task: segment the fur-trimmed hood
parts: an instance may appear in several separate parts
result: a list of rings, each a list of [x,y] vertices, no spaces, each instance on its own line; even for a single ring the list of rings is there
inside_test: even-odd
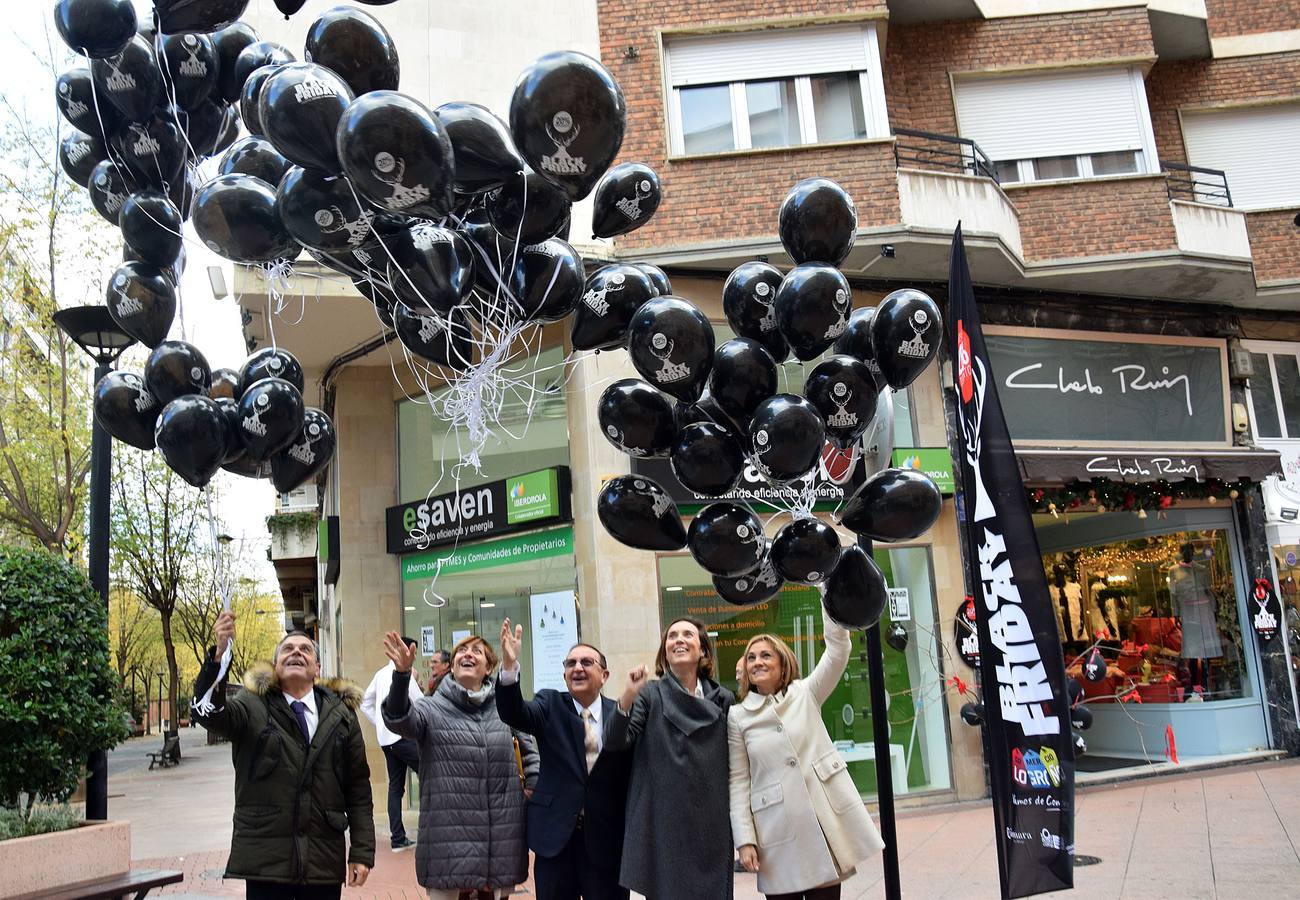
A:
[[[269,689],[279,687],[278,678],[272,665],[264,661],[252,665],[245,673],[242,680],[243,687],[260,697],[264,696]],[[336,694],[346,706],[355,711],[359,708],[364,693],[362,688],[352,681],[342,678],[325,678],[317,681],[316,686]]]

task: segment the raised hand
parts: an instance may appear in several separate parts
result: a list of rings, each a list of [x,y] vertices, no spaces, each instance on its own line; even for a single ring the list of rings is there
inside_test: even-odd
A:
[[[410,672],[417,655],[417,647],[413,644],[405,644],[400,635],[395,631],[388,631],[384,637],[384,649],[387,656],[394,664],[397,672]]]
[[[625,713],[630,711],[637,697],[648,681],[648,673],[647,668],[644,664],[634,668],[628,672],[626,686],[618,702],[619,709]]]
[[[516,625],[512,632],[510,620],[507,616],[502,623],[500,636],[502,668],[511,668],[516,665],[519,659],[523,630],[522,625]]]
[[[229,611],[222,611],[216,620],[214,628],[216,640],[216,656],[219,660],[229,645],[235,638],[235,618],[233,613]]]

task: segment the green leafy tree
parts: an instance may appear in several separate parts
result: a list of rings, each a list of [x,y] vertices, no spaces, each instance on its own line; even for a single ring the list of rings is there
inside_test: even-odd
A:
[[[0,548],[0,748],[0,805],[24,809],[29,814],[34,803],[43,800],[64,801],[76,788],[89,752],[109,749],[126,736],[122,707],[114,700],[115,681],[109,658],[106,611],[84,574],[66,561],[43,550]]]

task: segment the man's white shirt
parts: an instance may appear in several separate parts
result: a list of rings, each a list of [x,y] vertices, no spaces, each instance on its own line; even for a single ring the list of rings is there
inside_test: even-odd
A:
[[[381,747],[389,746],[400,740],[400,736],[389,730],[383,722],[380,706],[390,691],[395,665],[391,660],[375,674],[365,692],[361,702],[361,711],[375,726],[378,742]],[[408,697],[412,707],[422,696],[412,671],[408,684]]]
[[[292,704],[295,700],[300,701],[304,704],[304,711],[308,732],[308,744],[312,740],[317,729],[319,719],[314,696],[314,686],[310,686],[303,697],[295,697],[287,691],[282,691],[287,703]]]

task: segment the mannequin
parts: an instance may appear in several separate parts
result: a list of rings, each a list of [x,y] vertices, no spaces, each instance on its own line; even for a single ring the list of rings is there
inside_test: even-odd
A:
[[[1083,619],[1083,590],[1064,565],[1054,566],[1055,584],[1052,592],[1059,608],[1062,621],[1061,635],[1063,643],[1085,642],[1089,640],[1088,628]]]
[[[1098,634],[1104,630],[1111,640],[1118,642],[1121,638],[1120,630],[1119,609],[1121,592],[1109,586],[1107,579],[1107,573],[1099,572],[1094,577],[1089,586],[1089,617],[1094,635]]]
[[[1190,541],[1180,547],[1180,560],[1168,570],[1170,592],[1175,614],[1179,617],[1182,631],[1181,657],[1187,661],[1193,695],[1200,696],[1208,689],[1208,660],[1223,656],[1222,642],[1218,628],[1216,604],[1211,589],[1209,573],[1204,564],[1194,559],[1194,546]]]

